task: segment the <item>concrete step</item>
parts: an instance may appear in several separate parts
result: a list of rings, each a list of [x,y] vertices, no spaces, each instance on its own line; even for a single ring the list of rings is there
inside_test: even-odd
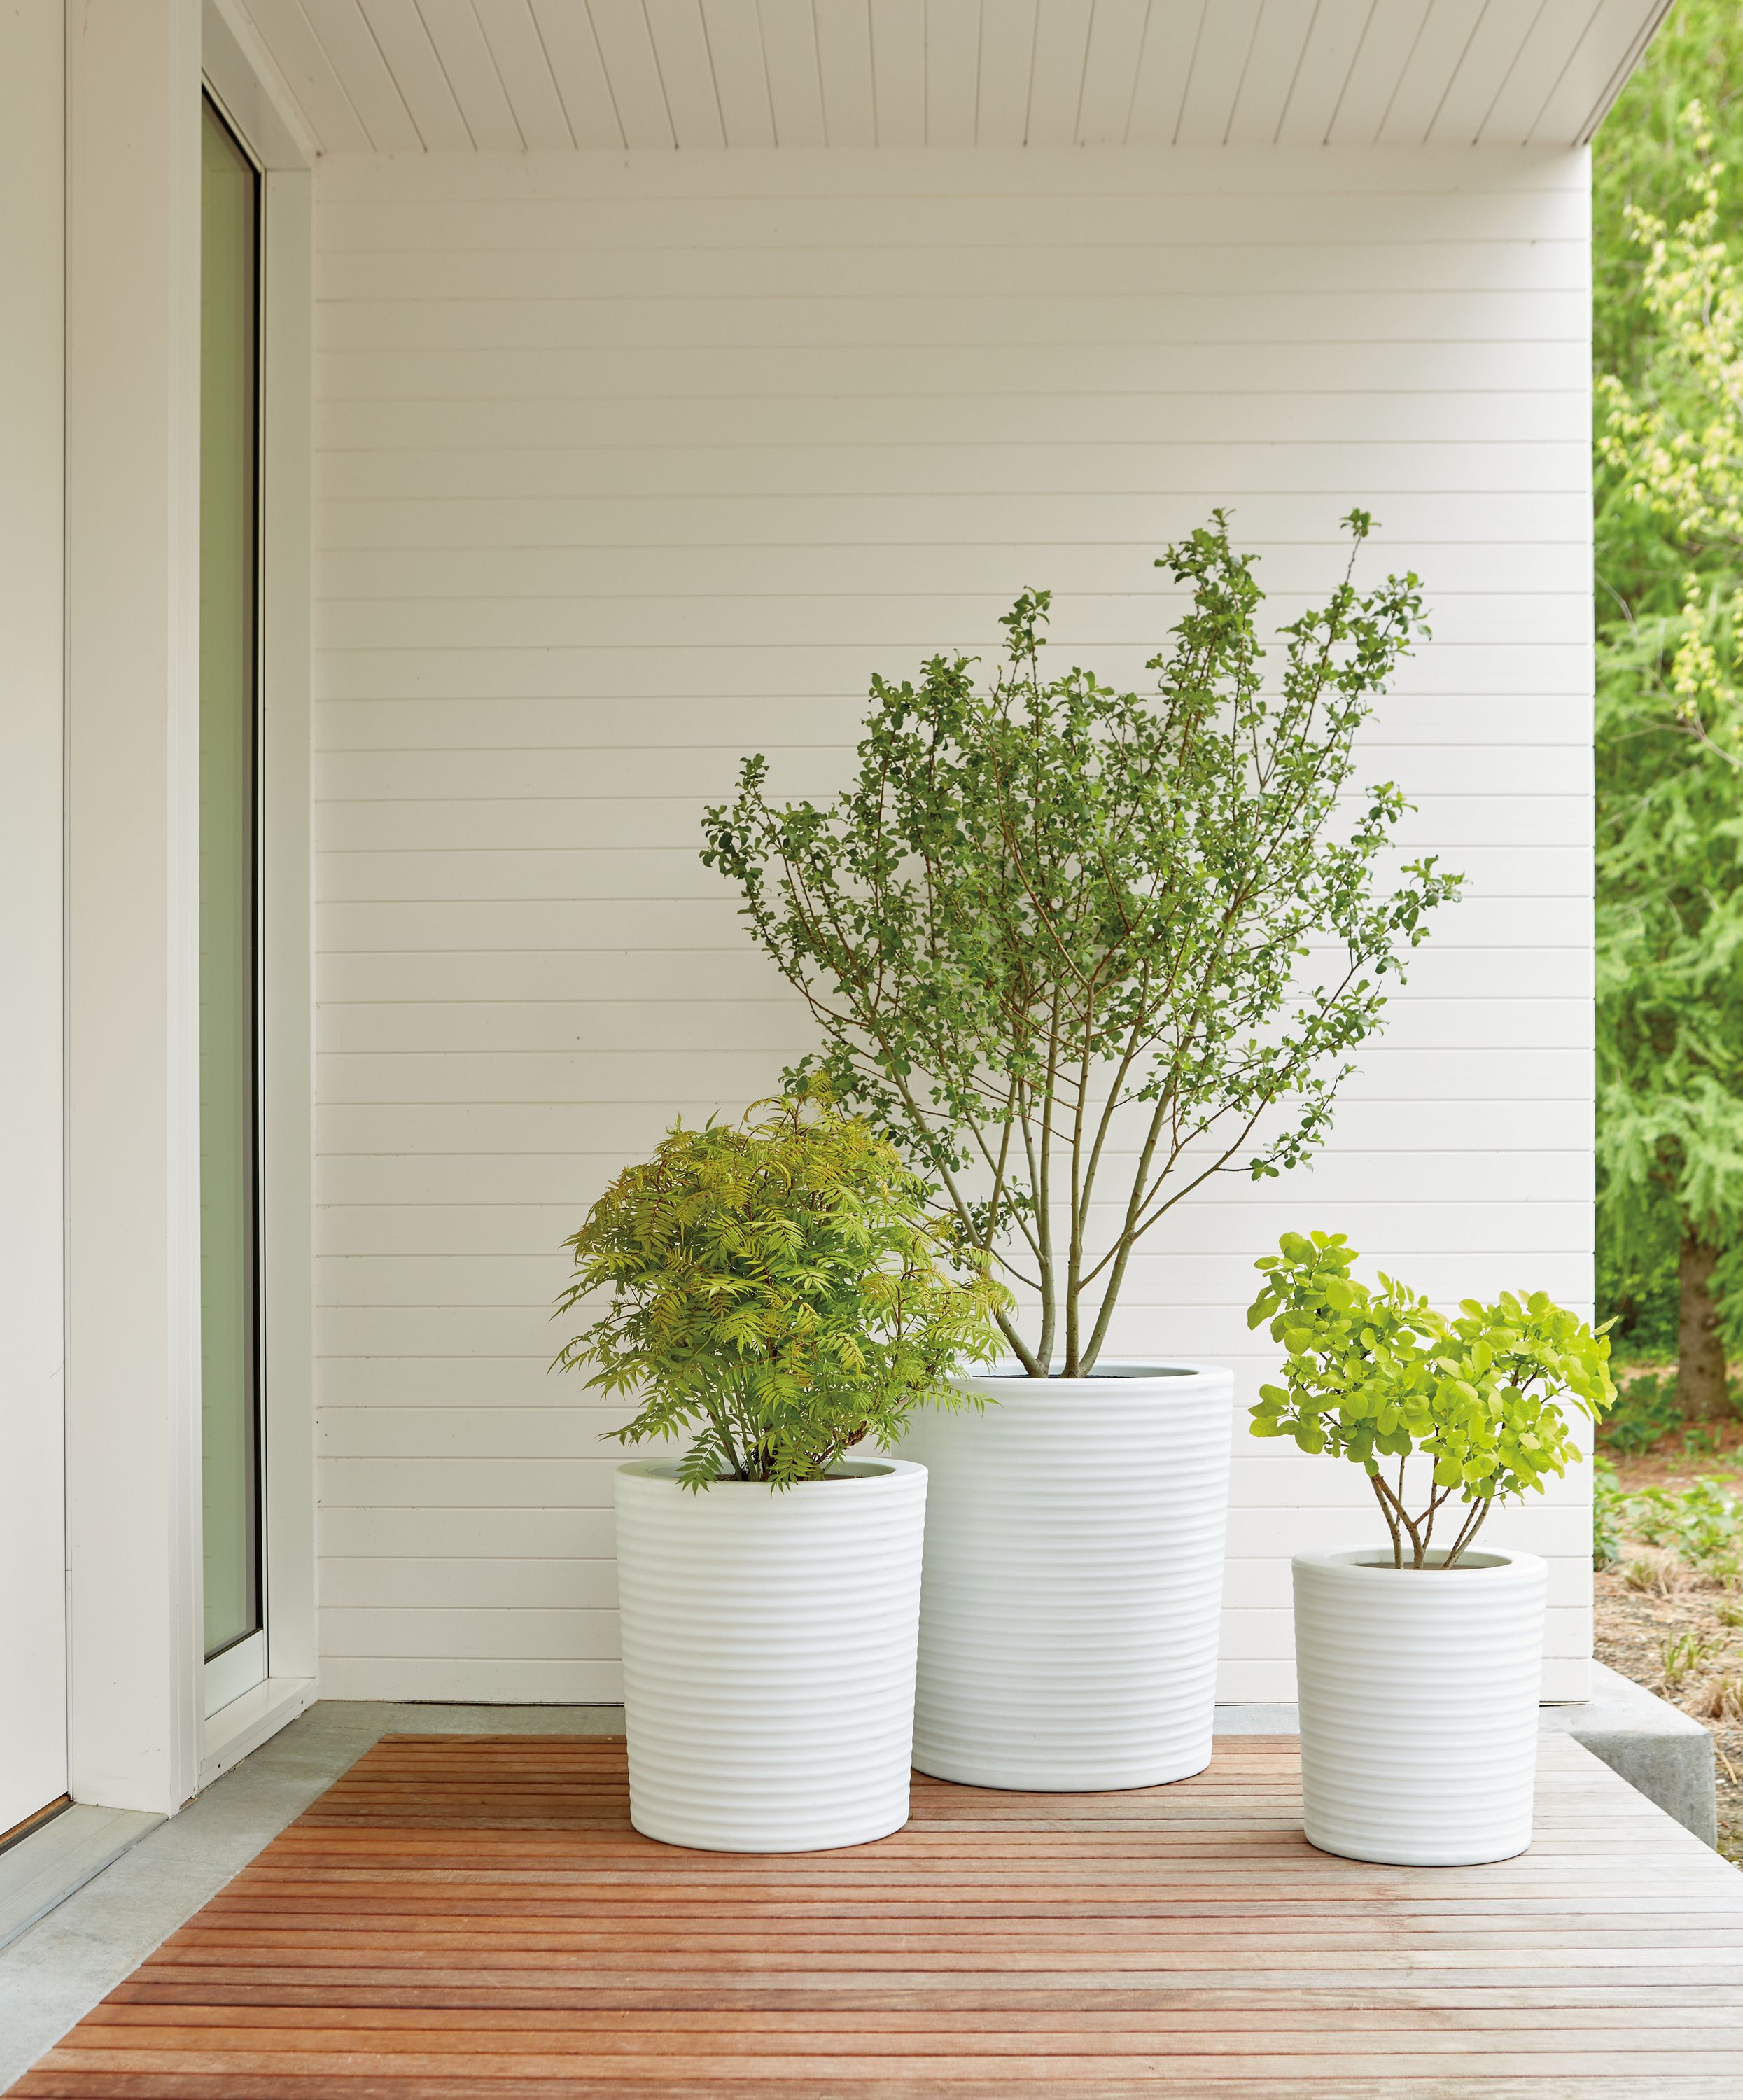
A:
[[[1606,1665],[1592,1663],[1592,1696],[1585,1701],[1543,1706],[1540,1710],[1542,1730],[1572,1736],[1707,1845],[1717,1844],[1715,1757],[1711,1735],[1700,1723]],[[1219,1705],[1215,1725],[1219,1734],[1299,1734],[1299,1710],[1294,1704]]]

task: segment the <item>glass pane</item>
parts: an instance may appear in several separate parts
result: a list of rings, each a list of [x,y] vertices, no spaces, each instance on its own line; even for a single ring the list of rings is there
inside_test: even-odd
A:
[[[205,1648],[210,1657],[252,1634],[261,1625],[257,1348],[255,1020],[257,267],[259,178],[210,103],[205,106],[202,188],[200,905],[202,1392]]]

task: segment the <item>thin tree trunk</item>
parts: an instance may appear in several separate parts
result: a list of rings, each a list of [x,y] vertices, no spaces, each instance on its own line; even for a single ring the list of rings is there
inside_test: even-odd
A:
[[[1712,1279],[1719,1251],[1716,1246],[1692,1233],[1682,1239],[1679,1263],[1679,1397],[1685,1416],[1705,1422],[1728,1414],[1726,1360],[1717,1307],[1712,1294]]]

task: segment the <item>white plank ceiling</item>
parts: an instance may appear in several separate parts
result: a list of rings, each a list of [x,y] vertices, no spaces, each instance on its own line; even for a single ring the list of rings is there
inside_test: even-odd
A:
[[[1670,0],[230,0],[230,12],[246,15],[324,153],[800,146],[1191,144],[1578,144],[1591,136]]]

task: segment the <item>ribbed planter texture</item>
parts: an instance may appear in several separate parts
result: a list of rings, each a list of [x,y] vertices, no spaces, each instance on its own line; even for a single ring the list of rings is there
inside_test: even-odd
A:
[[[646,1835],[675,1845],[727,1851],[797,1851],[856,1845],[888,1835],[907,1822],[926,1476],[917,1464],[885,1460],[843,1465],[837,1476],[783,1489],[724,1480],[699,1493],[680,1487],[671,1461],[634,1462],[616,1470],[616,1501],[632,1824]]]
[[[1469,1551],[1455,1568],[1396,1569],[1389,1546],[1295,1556],[1293,1573],[1306,1838],[1319,1849],[1356,1860],[1407,1865],[1479,1864],[1516,1856],[1531,1843],[1547,1575],[1542,1560],[1525,1553]]]
[[[922,1772],[958,1782],[1022,1791],[1093,1791],[1158,1784],[1201,1771],[1211,1758],[1232,1424],[1232,1374],[1219,1367],[1182,1364],[1113,1364],[1081,1380],[979,1374],[956,1382],[998,1404],[916,1415],[902,1437],[902,1455],[926,1465],[930,1478],[913,1762]]]

